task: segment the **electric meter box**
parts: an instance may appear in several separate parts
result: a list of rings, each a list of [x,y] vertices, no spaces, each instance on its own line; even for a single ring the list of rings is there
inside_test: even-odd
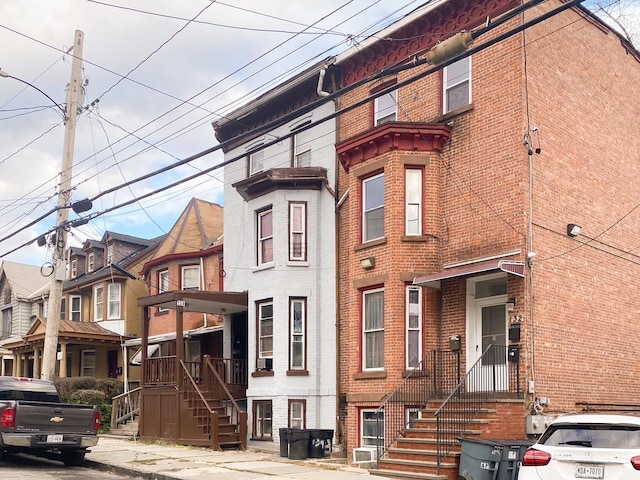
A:
[[[549,424],[554,420],[554,416],[544,415],[527,415],[525,418],[525,430],[526,434],[539,435],[543,433],[546,429]]]

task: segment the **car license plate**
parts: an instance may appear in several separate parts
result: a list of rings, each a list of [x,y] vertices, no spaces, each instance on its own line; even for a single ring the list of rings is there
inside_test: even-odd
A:
[[[59,443],[63,442],[63,435],[47,435],[47,443]]]
[[[575,464],[575,478],[598,479],[604,479],[604,465],[588,464]]]

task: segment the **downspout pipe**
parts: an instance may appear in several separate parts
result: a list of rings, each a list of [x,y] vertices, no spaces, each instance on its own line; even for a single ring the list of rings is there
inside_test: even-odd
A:
[[[323,88],[324,80],[329,65],[325,64],[321,70],[320,69],[317,88],[317,92],[318,96],[322,97],[326,97],[330,95],[330,92],[326,92]]]

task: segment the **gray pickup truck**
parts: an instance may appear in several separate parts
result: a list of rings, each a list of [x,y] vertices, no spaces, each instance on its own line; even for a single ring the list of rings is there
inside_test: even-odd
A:
[[[66,466],[75,466],[83,464],[87,448],[97,445],[98,440],[98,431],[100,424],[100,413],[97,407],[88,405],[68,404],[61,403],[58,392],[53,382],[39,379],[0,376],[0,460],[4,454],[22,452],[62,460]]]

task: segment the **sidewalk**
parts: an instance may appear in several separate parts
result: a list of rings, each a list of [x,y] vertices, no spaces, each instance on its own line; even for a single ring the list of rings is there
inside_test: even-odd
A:
[[[345,465],[328,458],[303,460],[293,460],[279,456],[279,446],[270,443],[264,446],[262,442],[251,442],[246,451],[229,450],[220,452],[198,447],[189,447],[165,443],[153,443],[106,435],[101,435],[98,443],[86,456],[86,465],[92,468],[123,474],[150,480],[172,480],[176,479],[191,480],[207,479],[224,480],[271,480],[278,478],[296,480],[322,478],[330,478],[334,480],[356,480],[381,479],[385,477],[370,475],[367,470]]]

